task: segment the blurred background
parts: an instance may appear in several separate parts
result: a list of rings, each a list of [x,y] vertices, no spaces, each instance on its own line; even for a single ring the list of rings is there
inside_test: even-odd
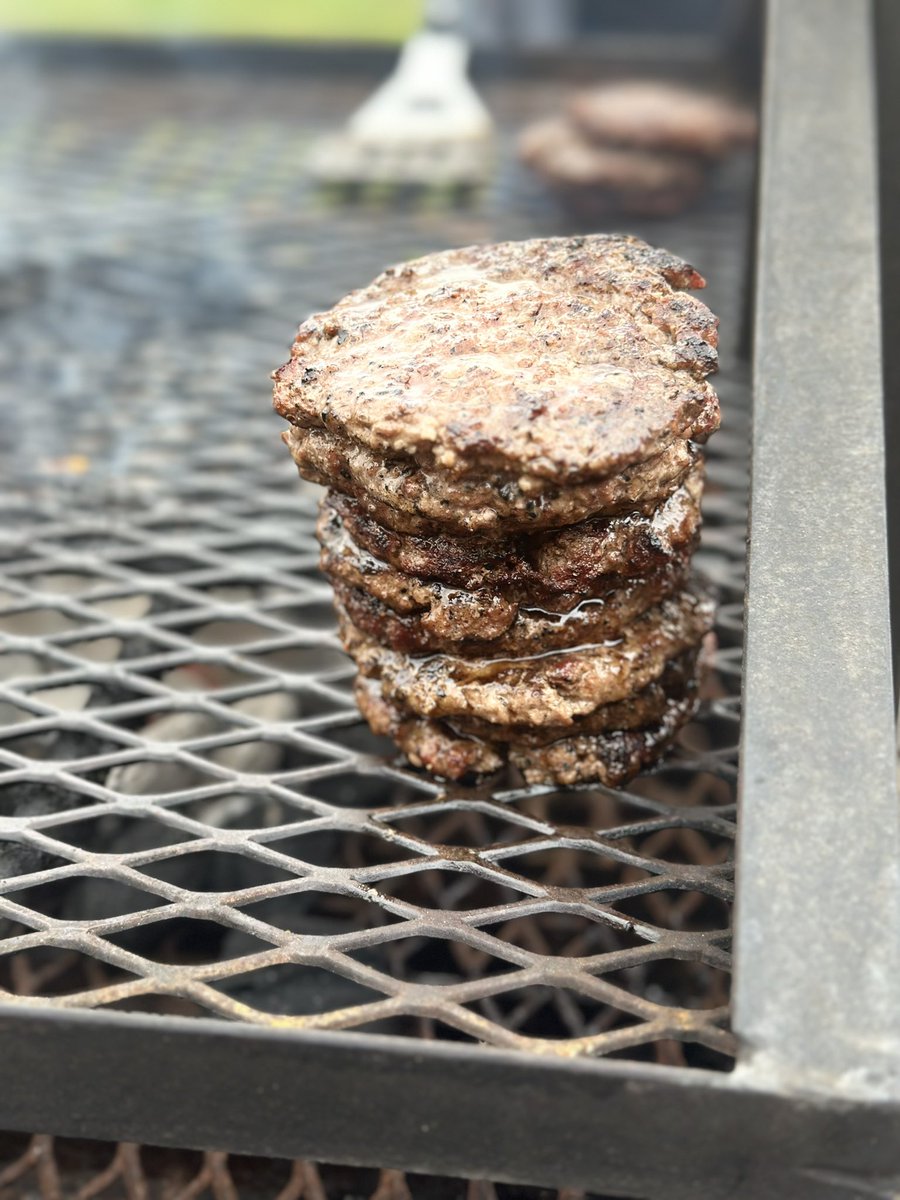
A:
[[[638,232],[684,253],[747,199],[753,154],[747,135],[706,150],[670,144],[671,130],[638,146],[618,128],[576,129],[565,110],[577,88],[636,78],[697,86],[729,106],[754,106],[759,62],[759,6],[750,0],[499,0],[389,0],[255,0],[0,0],[0,72],[5,100],[0,118],[0,306],[5,366],[0,465],[21,484],[159,490],[159,470],[179,469],[174,447],[200,435],[184,424],[195,393],[201,422],[207,391],[241,393],[250,413],[269,423],[267,374],[283,357],[296,323],[394,260],[468,242],[609,228]],[[671,106],[665,94],[650,100],[643,127],[663,118]],[[172,430],[164,455],[150,443],[163,426]],[[403,43],[401,75],[367,105],[396,66]],[[687,108],[687,125],[710,119]]]
[[[412,32],[421,14],[420,0],[391,0],[381,5],[358,0],[269,0],[251,5],[234,0],[88,0],[74,4],[67,0],[42,0],[36,4],[22,0],[11,0],[0,7],[4,29],[17,32],[90,37],[166,38],[181,36],[200,38],[228,38],[281,41],[314,39],[388,42],[397,42]]]
[[[352,43],[373,42],[396,43],[413,33],[423,17],[423,0],[387,0],[380,5],[361,0],[264,0],[249,5],[229,0],[82,0],[77,4],[61,0],[4,0],[0,14],[5,31],[31,34],[153,38],[179,36],[202,38],[234,38],[262,41],[342,40]],[[705,38],[719,36],[742,19],[741,6],[714,0],[684,0],[675,6],[668,0],[645,0],[639,6],[627,0],[472,0],[462,5],[466,31],[477,42],[505,43],[510,34],[519,45],[565,45],[576,33],[647,32]]]

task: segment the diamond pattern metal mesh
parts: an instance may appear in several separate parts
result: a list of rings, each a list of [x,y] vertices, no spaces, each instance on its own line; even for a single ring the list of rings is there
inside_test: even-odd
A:
[[[0,1197],[4,1200],[57,1200],[70,1196],[78,1200],[122,1195],[128,1200],[191,1200],[198,1197],[226,1200],[366,1200],[605,1200],[600,1196],[571,1189],[553,1190],[404,1173],[396,1170],[342,1167],[299,1160],[260,1159],[217,1152],[204,1153],[143,1147],[130,1143],[111,1144],[37,1135],[30,1138],[0,1135]]]
[[[315,80],[271,82],[252,101],[280,162],[279,188],[259,197],[260,157],[238,155],[213,202],[195,206],[197,126],[185,121],[154,160],[156,183],[119,185],[108,164],[144,139],[179,85],[214,112],[222,82],[167,80],[138,103],[121,79],[71,72],[42,81],[33,142],[16,132],[0,156],[7,223],[1,256],[4,350],[14,371],[0,449],[3,483],[0,556],[0,998],[5,1004],[198,1014],[272,1026],[456,1039],[555,1055],[624,1054],[665,1063],[727,1067],[734,1049],[728,1026],[729,937],[743,579],[748,389],[737,347],[752,164],[735,163],[693,216],[634,230],[692,259],[711,278],[710,302],[723,318],[723,429],[711,446],[701,565],[721,589],[717,660],[700,717],[682,735],[671,759],[626,791],[521,789],[504,779],[479,788],[445,787],[405,767],[362,724],[350,697],[352,671],[335,638],[328,589],[316,570],[315,489],[298,484],[269,407],[267,372],[282,359],[294,322],[392,261],[445,245],[569,229],[515,170],[505,136],[495,183],[467,209],[448,213],[426,195],[412,204],[345,208],[308,193],[293,143],[311,136],[324,103]],[[243,136],[227,122],[247,81],[231,80],[231,108],[214,119],[218,156]],[[493,88],[500,111],[524,113],[536,97],[509,83]],[[86,147],[73,170],[72,129]]]

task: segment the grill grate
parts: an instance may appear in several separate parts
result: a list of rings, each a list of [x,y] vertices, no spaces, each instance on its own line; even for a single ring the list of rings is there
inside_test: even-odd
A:
[[[43,99],[38,175],[27,172],[27,141],[5,160],[10,222],[3,254],[6,346],[18,374],[0,459],[5,477],[0,573],[0,978],[3,1001],[35,1008],[94,1008],[219,1017],[280,1028],[342,1030],[461,1040],[555,1055],[623,1055],[669,1064],[728,1068],[735,1048],[728,1027],[728,981],[747,465],[748,381],[736,351],[751,164],[738,162],[695,216],[635,230],[693,260],[711,279],[710,303],[723,315],[723,430],[710,446],[704,541],[698,562],[720,588],[719,650],[703,711],[662,767],[624,792],[442,786],[400,765],[360,722],[350,695],[351,671],[334,635],[329,592],[316,570],[315,490],[297,482],[268,406],[266,374],[281,356],[292,321],[373,275],[385,262],[466,241],[564,231],[566,227],[519,178],[505,148],[493,189],[467,210],[447,215],[430,203],[349,211],[308,195],[297,165],[294,212],[237,186],[197,212],[179,201],[191,191],[190,171],[144,193],[107,196],[109,147],[94,128],[71,180],[71,128],[94,103],[114,112],[115,80],[88,83],[62,74]],[[107,137],[145,136],[154,116],[133,105]],[[315,84],[290,82],[291,111],[315,110]],[[269,133],[289,128],[277,114],[289,85],[270,85]],[[503,105],[512,112],[522,91],[503,83]],[[220,123],[217,151],[226,154],[231,132]]]
[[[290,1161],[229,1155],[222,1152],[197,1153],[142,1147],[132,1143],[110,1144],[37,1135],[30,1138],[0,1135],[0,1195],[4,1199],[55,1200],[70,1194],[78,1200],[123,1195],[129,1200],[182,1200],[210,1196],[215,1200],[316,1200],[455,1200],[604,1200],[598,1196],[575,1189],[553,1190],[404,1173],[396,1170],[339,1167],[300,1159]]]

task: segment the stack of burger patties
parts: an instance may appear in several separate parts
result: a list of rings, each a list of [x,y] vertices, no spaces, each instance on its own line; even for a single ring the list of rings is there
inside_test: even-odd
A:
[[[657,758],[696,709],[702,643],[712,624],[712,603],[690,576],[699,529],[703,468],[700,447],[720,423],[717,396],[706,378],[716,367],[717,321],[689,290],[705,283],[690,265],[633,237],[596,236],[479,246],[439,253],[386,271],[371,284],[301,324],[288,362],[275,373],[275,408],[292,426],[283,436],[303,477],[326,486],[319,523],[323,568],[334,586],[342,640],[359,667],[356,698],[373,731],[391,736],[413,764],[454,780],[513,766],[531,783],[623,782]]]
[[[705,187],[711,168],[740,146],[753,143],[757,125],[754,112],[729,98],[678,84],[649,80],[628,80],[581,90],[569,97],[562,114],[537,121],[522,132],[519,145],[520,158],[556,192],[564,204],[586,217],[617,211],[646,216],[662,216],[677,213],[696,199]]]

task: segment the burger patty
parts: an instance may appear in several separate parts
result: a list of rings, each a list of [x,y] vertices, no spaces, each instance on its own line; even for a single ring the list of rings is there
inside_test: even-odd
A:
[[[568,105],[569,116],[586,137],[601,145],[671,151],[712,159],[721,157],[735,146],[752,142],[756,136],[757,122],[753,112],[721,96],[655,80],[632,80],[608,84],[580,91],[573,96]]]
[[[493,724],[473,718],[454,718],[443,722],[451,732],[493,743],[508,743],[523,747],[538,748],[546,746],[562,738],[607,732],[618,729],[637,729],[653,725],[662,720],[669,701],[684,694],[685,689],[697,689],[704,657],[701,647],[696,647],[667,662],[660,677],[635,694],[617,702],[601,706],[585,716],[577,718],[571,725],[558,727],[505,726]]]
[[[620,787],[647,765],[654,763],[682,726],[692,717],[698,704],[697,687],[690,685],[666,701],[658,721],[641,728],[621,728],[595,733],[568,733],[543,746],[494,742],[461,734],[443,721],[418,717],[385,698],[372,680],[359,679],[356,689],[356,701],[374,733],[391,737],[414,766],[422,766],[434,774],[455,780],[496,772],[508,764],[520,770],[528,784],[567,786],[596,781],[610,787]]]
[[[491,590],[509,597],[554,605],[564,595],[569,608],[586,596],[603,593],[610,575],[629,578],[665,567],[692,545],[699,527],[703,476],[702,463],[696,463],[682,484],[651,514],[633,513],[613,518],[595,518],[558,530],[513,536],[502,541],[475,536],[455,537],[446,534],[416,535],[399,533],[374,521],[358,501],[331,491],[322,502],[318,532],[320,540],[334,554],[336,543],[347,542],[403,573],[470,590]]]
[[[684,587],[689,574],[693,542],[661,559],[662,565],[632,579],[611,573],[596,576],[582,590],[554,595],[548,608],[521,586],[517,590],[461,589],[401,572],[357,547],[340,518],[324,503],[317,532],[322,546],[320,564],[351,621],[362,632],[393,649],[412,654],[439,652],[485,656],[533,654],[547,649],[577,645],[618,636],[628,622]]]
[[[595,208],[619,206],[630,211],[655,215],[678,211],[698,195],[704,185],[705,172],[695,157],[594,144],[565,117],[543,119],[528,127],[519,139],[519,155],[522,161],[568,200],[589,199]]]
[[[380,679],[383,696],[418,716],[438,718],[474,718],[494,724],[544,726],[567,726],[603,705],[626,699],[661,676],[669,660],[698,645],[713,623],[712,599],[693,591],[685,591],[642,614],[615,640],[517,658],[469,659],[441,654],[418,658],[385,648],[359,630],[338,606],[341,639],[364,676]]]
[[[482,480],[487,471],[545,481],[560,489],[615,475],[658,453],[674,440],[703,440],[719,423],[716,396],[704,377],[717,368],[717,321],[703,303],[680,289],[705,285],[688,263],[628,236],[593,235],[470,247],[435,254],[383,273],[368,287],[347,296],[327,312],[313,315],[299,327],[289,361],[275,372],[274,408],[293,425],[369,451],[376,461],[400,459],[449,480]]]
[[[391,649],[415,656],[444,653],[469,657],[529,656],[553,649],[561,649],[617,638],[629,623],[659,602],[683,589],[690,573],[690,556],[686,554],[684,564],[665,568],[631,581],[618,581],[615,589],[603,597],[584,600],[567,612],[555,612],[518,604],[510,605],[488,594],[463,592],[432,584],[436,594],[434,604],[422,611],[401,615],[362,587],[348,585],[325,569],[341,607],[358,630]]]
[[[594,516],[652,511],[684,482],[699,457],[691,441],[676,439],[658,454],[614,476],[564,487],[531,477],[488,476],[482,479],[456,479],[438,470],[430,471],[417,467],[413,461],[385,460],[358,444],[339,439],[322,430],[294,428],[282,434],[302,476],[359,500],[361,507],[381,524],[402,532],[428,534],[440,529],[452,533],[504,536],[530,529],[552,529],[573,524]]]

